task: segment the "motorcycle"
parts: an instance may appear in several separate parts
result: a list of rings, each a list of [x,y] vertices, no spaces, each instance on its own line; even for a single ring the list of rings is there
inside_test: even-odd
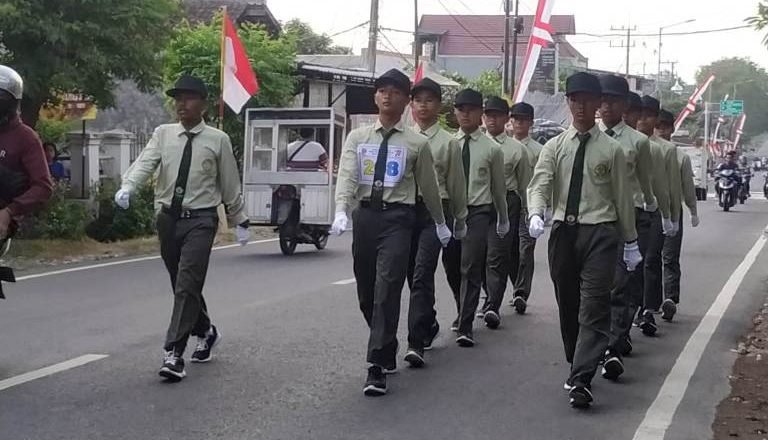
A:
[[[731,207],[735,206],[736,201],[739,188],[736,170],[726,168],[717,171],[717,182],[716,187],[719,200],[719,206],[721,206],[725,212],[729,211]]]
[[[742,183],[739,189],[739,200],[740,204],[744,204],[750,196],[750,184],[752,176],[751,171],[745,171],[742,175]]]
[[[288,256],[293,254],[298,244],[312,244],[319,250],[325,249],[329,236],[329,227],[326,225],[308,225],[300,222],[300,215],[301,203],[296,187],[292,185],[282,185],[277,188],[274,194],[277,204],[277,222],[278,227],[274,230],[279,233],[279,243],[281,251],[284,255]]]

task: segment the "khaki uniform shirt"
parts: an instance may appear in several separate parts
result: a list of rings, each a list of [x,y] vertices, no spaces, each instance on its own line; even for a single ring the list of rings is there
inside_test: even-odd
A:
[[[418,186],[418,191],[436,223],[445,223],[440,195],[432,157],[427,139],[405,126],[400,120],[392,129],[397,131],[389,138],[387,170],[384,181],[383,202],[414,205]],[[346,212],[355,200],[359,201],[368,200],[371,194],[378,150],[382,141],[385,130],[379,120],[375,124],[353,130],[348,135],[341,154],[335,198],[337,212]]]
[[[494,137],[487,135],[498,143],[502,150],[504,158],[504,169],[507,191],[514,191],[519,195],[523,207],[527,206],[526,202],[527,198],[525,193],[529,184],[532,173],[529,160],[529,155],[526,146],[515,139],[502,132],[502,133]]]
[[[695,185],[694,180],[695,176],[692,167],[692,163],[689,155],[678,149],[677,152],[678,162],[680,163],[682,196],[684,203],[688,208],[691,215],[693,216],[697,216],[697,202]]]
[[[501,148],[478,128],[475,132],[468,135],[460,130],[454,135],[463,150],[466,135],[470,137],[470,162],[468,179],[467,198],[467,206],[479,206],[493,203],[498,213],[507,213],[506,192],[506,184],[504,172],[504,156]]]
[[[224,203],[230,227],[247,221],[239,172],[229,136],[225,133],[202,122],[189,131],[197,134],[193,139],[192,160],[182,207],[190,210],[214,208]],[[187,141],[184,127],[179,123],[159,126],[140,155],[123,176],[122,187],[132,193],[158,170],[155,192],[155,202],[158,208],[171,206],[176,182],[184,149]]]
[[[627,160],[627,167],[630,189],[633,196],[635,207],[642,209],[644,204],[653,205],[655,200],[652,188],[651,178],[652,166],[650,147],[650,142],[648,137],[630,127],[623,121],[611,128],[614,133],[613,138],[619,142],[624,150],[624,153]],[[604,132],[609,128],[601,122],[600,129]]]
[[[628,185],[626,159],[620,144],[601,131],[596,123],[589,131],[591,137],[586,146],[582,189],[577,222],[581,224],[598,224],[618,221],[619,230],[625,241],[634,241],[637,237],[633,201]],[[543,218],[545,209],[550,203],[554,210],[553,219],[557,221],[564,221],[567,201],[575,157],[579,146],[578,131],[573,127],[547,142],[543,149],[528,190],[529,209],[530,215],[537,215]]]
[[[656,187],[661,185],[665,179],[660,176],[663,172],[666,176],[666,179],[669,197],[668,204],[669,207],[667,212],[662,210],[663,217],[669,219],[674,223],[678,222],[680,218],[682,201],[682,189],[679,164],[677,158],[677,149],[674,144],[655,135],[650,137],[650,141],[657,144],[658,152],[663,155],[663,166],[658,166],[654,162],[654,184],[656,179],[660,183],[654,186],[654,193],[658,192]]]
[[[414,130],[427,137],[433,160],[439,188],[440,197],[445,200],[449,200],[452,214],[458,225],[456,229],[461,230],[467,216],[467,204],[466,179],[464,175],[461,147],[451,133],[442,128],[438,122],[424,131],[417,125]]]
[[[531,175],[541,153],[543,146],[538,141],[533,140],[530,136],[518,141],[525,146],[529,156],[529,163],[531,170]]]

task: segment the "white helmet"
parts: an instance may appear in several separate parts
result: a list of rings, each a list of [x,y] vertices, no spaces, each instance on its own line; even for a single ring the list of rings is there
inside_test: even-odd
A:
[[[9,67],[0,64],[0,89],[7,92],[17,100],[21,100],[23,92],[23,81],[20,75],[14,70]]]

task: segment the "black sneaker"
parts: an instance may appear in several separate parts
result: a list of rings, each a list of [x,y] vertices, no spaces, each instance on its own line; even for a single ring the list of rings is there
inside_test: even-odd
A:
[[[178,382],[182,380],[186,375],[184,367],[184,359],[173,351],[168,351],[165,355],[161,369],[159,371],[159,375],[171,381]]]
[[[628,356],[632,353],[633,347],[630,336],[626,336],[628,337],[621,338],[617,343],[616,350],[624,357]]]
[[[476,317],[481,318],[483,318],[485,314],[489,309],[490,305],[487,298],[486,299],[481,308],[476,313]]]
[[[572,388],[569,392],[569,396],[570,404],[573,408],[587,408],[590,406],[594,399],[592,394],[588,387],[577,386]]]
[[[469,347],[473,347],[475,344],[474,340],[471,333],[466,333],[468,334],[461,334],[457,337],[456,342],[460,347],[468,348]]]
[[[639,326],[643,334],[650,337],[655,335],[658,329],[652,311],[647,310],[644,312]]]
[[[491,329],[497,329],[499,326],[501,321],[499,316],[494,310],[489,310],[484,313],[484,320],[487,327]]]
[[[381,367],[375,365],[370,367],[369,366],[367,379],[363,391],[366,396],[381,396],[387,394],[386,377]]]
[[[217,343],[221,340],[222,335],[214,325],[211,325],[209,332],[203,337],[198,337],[198,342],[194,352],[191,356],[191,362],[196,363],[204,363],[209,362],[212,358],[212,350]]]
[[[424,358],[424,351],[421,349],[409,348],[405,356],[405,361],[409,363],[412,368],[419,368],[423,367],[425,363]]]
[[[516,296],[512,301],[511,305],[515,308],[516,313],[520,314],[521,315],[525,314],[527,307],[527,301],[521,296]]]
[[[565,391],[569,391],[574,388],[574,387],[571,382],[570,379],[566,379],[566,380],[564,383],[563,387]]]
[[[677,306],[674,301],[670,299],[666,299],[663,303],[661,309],[662,307],[662,319],[668,322],[672,321],[677,311]]]
[[[606,379],[614,381],[618,379],[624,372],[624,368],[623,363],[619,355],[611,350],[607,350],[605,354],[604,359],[602,371],[602,376]]]
[[[459,328],[459,318],[456,318],[452,323],[451,327],[451,331],[454,332],[458,332]]]
[[[434,341],[437,337],[440,331],[440,327],[437,321],[435,321],[432,326],[430,330],[430,334],[428,338],[424,341],[424,345],[423,347],[424,351],[428,351],[432,349],[432,345]]]

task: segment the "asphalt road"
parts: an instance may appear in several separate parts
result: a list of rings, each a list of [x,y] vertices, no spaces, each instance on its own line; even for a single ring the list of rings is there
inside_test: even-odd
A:
[[[691,334],[768,223],[768,201],[755,197],[732,213],[717,212],[712,201],[701,206],[702,226],[685,230],[682,304],[675,323],[662,325],[656,339],[635,334],[635,353],[626,360],[627,373],[618,384],[595,378],[596,404],[588,411],[571,410],[562,387],[567,371],[560,339],[556,308],[545,257],[545,239],[539,242],[534,290],[527,315],[518,317],[508,305],[502,311],[502,327],[494,332],[478,325],[475,349],[457,348],[448,329],[456,311],[441,268],[438,272],[438,317],[444,330],[428,356],[428,368],[410,371],[401,361],[399,374],[390,377],[388,396],[369,399],[362,394],[367,329],[357,306],[354,284],[332,284],[352,277],[349,234],[332,240],[325,252],[302,246],[294,257],[282,257],[275,242],[215,252],[205,290],[210,310],[224,337],[213,363],[187,366],[188,377],[180,384],[163,384],[156,372],[161,363],[163,337],[171,305],[168,277],[158,259],[25,280],[7,289],[8,300],[0,303],[0,381],[87,354],[103,354],[109,357],[0,391],[0,440],[97,439],[291,439],[632,439]],[[735,355],[730,351],[767,294],[764,283],[768,258],[763,251],[749,271],[706,348],[700,363],[690,365],[693,375],[665,439],[709,439],[715,405],[728,393],[727,377]],[[405,346],[405,319],[401,319],[401,347]]]

